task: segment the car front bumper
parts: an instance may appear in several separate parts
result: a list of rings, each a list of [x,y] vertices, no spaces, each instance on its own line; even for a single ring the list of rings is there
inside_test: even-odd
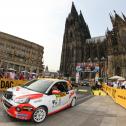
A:
[[[29,120],[33,117],[32,116],[34,109],[31,105],[29,104],[20,104],[16,106],[15,106],[12,104],[7,100],[3,98],[2,99],[2,103],[4,108],[8,115],[10,115],[12,117],[23,120]],[[27,110],[21,109],[24,107],[32,107],[33,109],[31,110]],[[22,110],[19,112],[15,109],[18,107]]]

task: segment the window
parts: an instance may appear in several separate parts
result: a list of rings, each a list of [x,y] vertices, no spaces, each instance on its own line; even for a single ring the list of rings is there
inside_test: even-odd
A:
[[[49,87],[50,87],[53,82],[54,81],[48,80],[33,80],[24,85],[22,87],[26,88],[30,90],[37,91],[35,92],[45,93]]]
[[[68,87],[66,82],[57,82],[57,83],[53,85],[53,86],[50,90],[48,94],[48,95],[52,95],[52,90],[58,90],[62,92],[68,92]]]

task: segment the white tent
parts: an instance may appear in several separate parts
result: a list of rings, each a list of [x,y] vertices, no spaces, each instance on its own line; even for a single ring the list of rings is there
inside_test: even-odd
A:
[[[17,71],[15,69],[11,68],[9,68],[8,71]]]
[[[124,81],[126,79],[122,77],[123,78],[119,78],[118,81]]]
[[[112,80],[125,80],[125,78],[120,76],[113,76],[108,79]]]

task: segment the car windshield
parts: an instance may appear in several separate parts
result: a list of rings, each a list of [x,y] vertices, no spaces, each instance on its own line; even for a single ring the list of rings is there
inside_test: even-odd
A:
[[[49,87],[50,87],[53,82],[52,80],[33,80],[29,82],[22,86],[23,88],[27,88],[27,89],[31,90],[42,93],[45,93]]]

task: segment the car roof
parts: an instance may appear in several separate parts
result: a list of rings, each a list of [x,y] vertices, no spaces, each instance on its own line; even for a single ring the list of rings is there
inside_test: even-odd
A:
[[[53,78],[38,78],[38,80],[47,80],[56,82],[57,81],[67,81],[65,80],[59,79],[55,78],[57,79]]]

